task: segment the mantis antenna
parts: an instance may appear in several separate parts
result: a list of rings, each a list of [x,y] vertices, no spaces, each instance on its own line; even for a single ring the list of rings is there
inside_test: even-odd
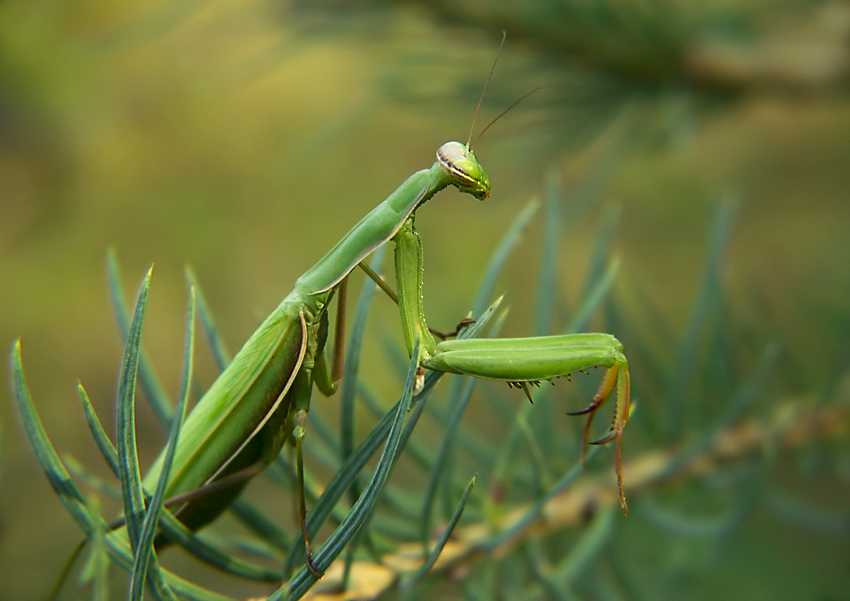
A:
[[[474,131],[480,109],[495,68],[506,39],[506,30],[503,30],[502,35],[503,33],[502,39],[484,86],[475,111],[469,136],[466,144],[467,148],[470,148],[470,144]]]
[[[486,131],[497,121],[521,102],[542,88],[538,87],[527,93],[517,100],[504,110],[487,125],[475,139],[475,142],[470,145],[480,109],[498,60],[506,39],[506,31],[502,30],[503,37],[487,78],[475,111],[469,136],[466,145],[469,150],[474,150],[474,147]]]
[[[474,147],[487,130],[497,121],[520,103],[536,92],[542,89],[542,87],[537,87],[524,95],[514,102],[507,108],[504,110],[487,125],[476,138],[471,150],[475,148]]]

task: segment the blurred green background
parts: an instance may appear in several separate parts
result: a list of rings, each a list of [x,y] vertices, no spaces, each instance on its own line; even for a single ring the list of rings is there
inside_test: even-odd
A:
[[[108,424],[122,349],[106,295],[105,253],[116,247],[131,294],[150,262],[156,264],[143,344],[176,392],[186,297],[183,266],[193,265],[231,349],[236,349],[304,272],[354,223],[413,171],[431,165],[436,147],[450,139],[464,140],[503,27],[509,38],[482,109],[481,125],[533,87],[540,90],[489,131],[475,150],[493,182],[493,196],[483,204],[451,191],[434,199],[417,217],[426,250],[425,300],[431,326],[449,330],[466,311],[487,256],[527,199],[542,195],[547,175],[555,173],[566,191],[592,185],[621,211],[614,246],[623,263],[615,293],[646,296],[669,321],[673,338],[684,328],[705,262],[707,227],[724,197],[739,203],[723,274],[737,319],[777,341],[783,350],[777,389],[785,396],[819,391],[846,349],[850,280],[850,114],[847,91],[850,56],[850,8],[846,2],[571,3],[529,2],[384,3],[218,2],[110,3],[97,1],[5,0],[0,6],[0,340],[8,345],[22,336],[24,362],[36,405],[57,449],[106,474],[80,411],[73,384],[80,379]],[[850,596],[850,525],[826,536],[760,516],[752,522],[736,556],[706,559],[706,572],[680,588],[692,598],[839,600]],[[9,401],[0,404],[0,599],[42,599],[80,535],[38,470]],[[531,334],[535,273],[525,266],[539,250],[539,234],[527,235],[500,286],[512,311],[503,335]],[[841,470],[787,475],[789,489],[818,491],[817,504],[847,517],[850,471],[845,454]],[[593,231],[570,230],[557,271],[568,296],[580,285]],[[399,382],[381,380],[384,357],[375,341],[363,376],[392,399]],[[370,327],[401,341],[393,309],[381,298]],[[649,533],[640,544],[667,564],[691,560],[665,551],[668,540]],[[150,414],[139,416],[148,461],[163,443]],[[199,376],[209,382],[211,362],[200,352]]]

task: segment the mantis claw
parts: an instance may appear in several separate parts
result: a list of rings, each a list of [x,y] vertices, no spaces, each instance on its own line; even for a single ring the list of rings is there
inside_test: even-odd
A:
[[[311,549],[308,546],[307,552],[305,558],[305,562],[310,572],[319,579],[324,578],[324,572],[319,569],[314,563],[312,557],[313,554]]]
[[[621,434],[615,430],[613,430],[603,437],[594,441],[591,441],[587,444],[594,445],[599,445],[606,444],[610,442],[616,438]]]
[[[428,329],[432,335],[442,340],[445,340],[451,338],[455,338],[465,329],[476,322],[476,319],[467,317],[460,321],[453,331],[446,333],[441,332],[433,328],[429,327]]]

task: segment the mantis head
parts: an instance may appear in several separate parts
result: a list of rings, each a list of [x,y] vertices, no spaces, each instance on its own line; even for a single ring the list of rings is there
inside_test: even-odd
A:
[[[461,192],[468,193],[480,200],[484,200],[489,196],[490,188],[490,181],[486,172],[477,160],[468,145],[455,141],[451,141],[442,145],[437,152],[437,160],[446,176],[450,179],[450,183],[458,188]]]

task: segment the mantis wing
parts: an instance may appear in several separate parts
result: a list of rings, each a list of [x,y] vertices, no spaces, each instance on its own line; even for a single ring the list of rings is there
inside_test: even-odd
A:
[[[276,455],[285,440],[283,425],[290,409],[284,401],[301,367],[307,349],[307,328],[299,305],[290,294],[265,321],[245,344],[233,360],[207,391],[187,418],[179,439],[166,496],[170,497],[193,490],[213,480],[252,465],[264,457]],[[241,491],[241,486],[235,486],[193,502],[182,509],[180,519],[191,529],[195,529],[215,518]],[[152,491],[162,468],[163,455],[159,456],[144,479],[144,486]]]

